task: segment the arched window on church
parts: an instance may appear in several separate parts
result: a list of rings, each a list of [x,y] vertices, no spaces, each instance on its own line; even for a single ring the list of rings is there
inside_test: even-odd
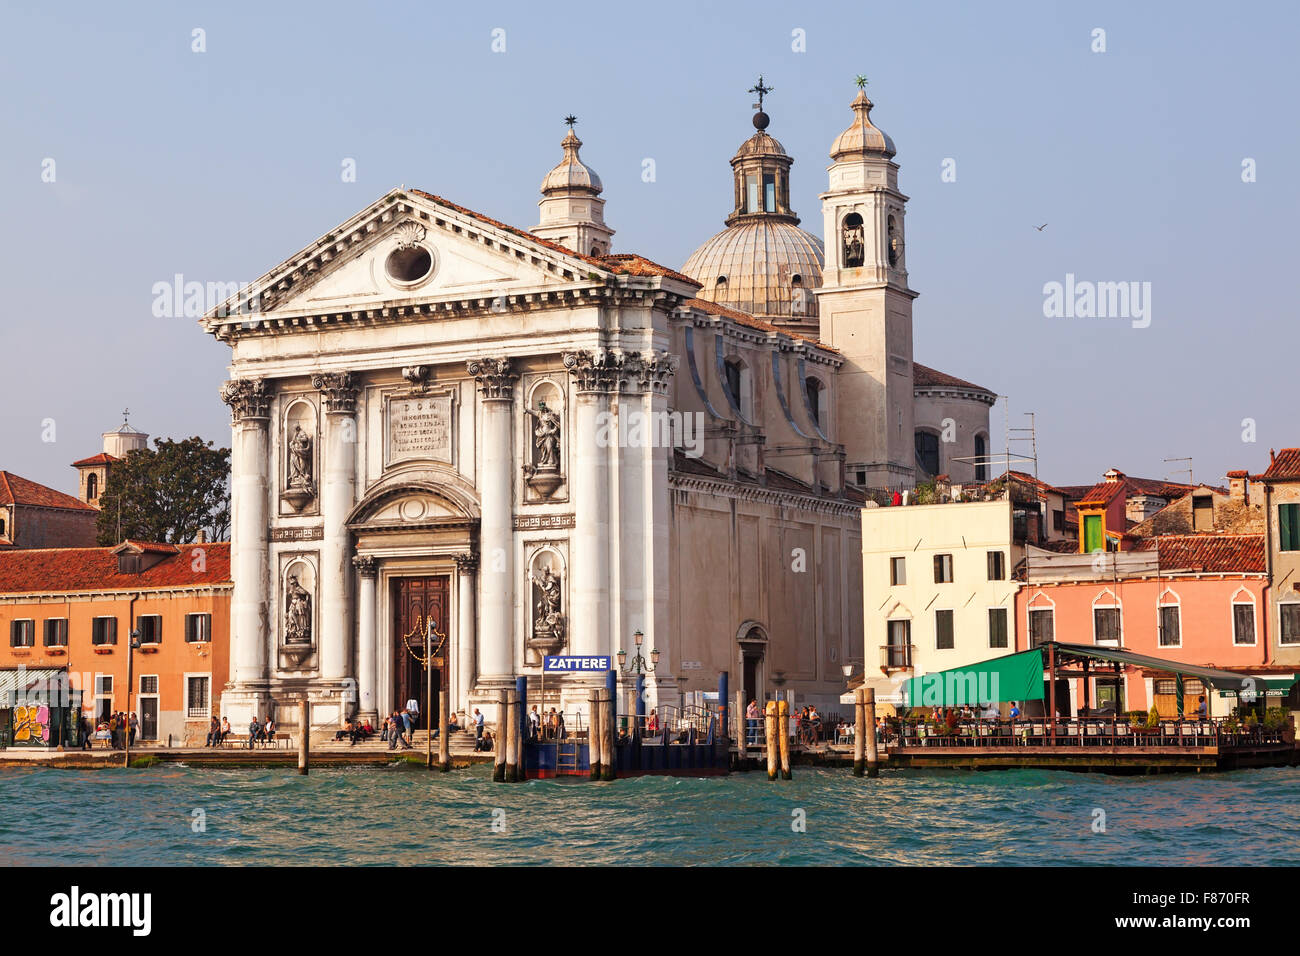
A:
[[[728,359],[725,364],[725,386],[732,402],[739,411],[741,417],[747,421],[752,421],[753,415],[751,392],[750,370],[743,361],[736,359]]]
[[[823,384],[816,378],[808,377],[805,381],[807,403],[810,414],[814,422],[818,427],[822,427],[824,423],[824,398],[825,392]]]
[[[98,476],[92,473],[88,476],[86,490],[86,496],[88,501],[96,500],[99,496],[98,489]]]
[[[917,477],[928,480],[940,474],[940,462],[939,435],[929,431],[916,431],[915,436],[915,445],[917,465],[925,473]]]
[[[842,226],[842,259],[844,266],[849,268],[860,267],[864,264],[865,254],[864,229],[862,217],[856,213],[851,213],[844,218]]]
[[[901,236],[897,230],[896,220],[893,216],[889,216],[887,222],[888,261],[891,267],[897,267],[901,258],[902,246]]]

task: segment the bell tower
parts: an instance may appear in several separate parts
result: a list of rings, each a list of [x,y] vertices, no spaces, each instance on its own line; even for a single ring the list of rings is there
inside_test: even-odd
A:
[[[613,230],[608,227],[603,218],[604,200],[599,197],[604,188],[596,172],[580,160],[579,151],[582,143],[572,128],[578,120],[572,114],[564,120],[570,129],[561,144],[564,154],[561,162],[548,173],[541,186],[543,197],[539,202],[540,222],[532,231],[534,235],[553,241],[583,255],[597,256],[610,254]]]
[[[817,290],[821,341],[839,350],[846,361],[838,373],[836,393],[840,440],[845,446],[847,480],[867,487],[896,488],[913,484],[915,469],[912,351],[912,300],[918,295],[908,287],[905,251],[904,215],[907,198],[898,190],[895,148],[891,138],[871,122],[872,102],[865,93],[866,79],[858,76],[859,93],[851,105],[856,119],[832,144],[828,191],[822,194],[826,259],[822,287]]]

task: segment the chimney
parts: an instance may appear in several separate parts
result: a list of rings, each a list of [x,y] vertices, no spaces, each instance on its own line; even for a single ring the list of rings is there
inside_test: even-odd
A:
[[[1229,481],[1229,497],[1232,501],[1244,503],[1247,499],[1249,487],[1248,472],[1244,470],[1234,470],[1227,473],[1227,477]]]
[[[206,533],[203,529],[200,529],[196,535],[193,543],[198,544],[203,544],[207,542]]]

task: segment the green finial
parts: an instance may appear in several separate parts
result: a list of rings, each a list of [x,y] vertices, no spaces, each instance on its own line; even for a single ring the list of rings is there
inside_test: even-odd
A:
[[[866,76],[860,74],[855,77],[855,82],[858,88],[863,91],[868,84],[868,80]]]
[[[576,124],[577,120],[575,116],[570,114],[565,117],[564,122],[571,130],[575,124]]]

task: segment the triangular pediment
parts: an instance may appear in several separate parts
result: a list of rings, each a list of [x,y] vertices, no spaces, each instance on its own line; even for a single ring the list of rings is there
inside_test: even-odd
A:
[[[604,281],[609,269],[604,264],[429,194],[413,190],[395,189],[294,255],[204,316],[203,325],[209,332],[237,317],[293,317],[469,299],[494,299]]]

